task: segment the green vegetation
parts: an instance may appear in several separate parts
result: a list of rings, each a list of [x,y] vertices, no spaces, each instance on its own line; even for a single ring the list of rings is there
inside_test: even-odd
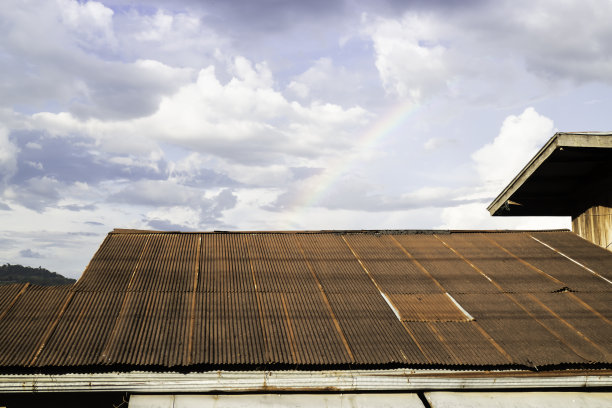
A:
[[[75,283],[76,279],[67,278],[59,274],[40,267],[36,268],[19,265],[12,265],[8,263],[0,266],[0,284],[24,283],[28,282],[32,284],[49,286]]]

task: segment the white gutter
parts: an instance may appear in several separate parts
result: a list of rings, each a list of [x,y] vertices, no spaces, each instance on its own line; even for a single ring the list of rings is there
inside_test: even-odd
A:
[[[469,371],[393,369],[389,370],[341,370],[319,371],[214,371],[184,374],[175,372],[117,372],[113,373],[45,375],[41,374],[0,375],[0,393],[47,392],[99,392],[108,391],[146,393],[154,392],[173,393],[240,392],[265,392],[370,391],[415,391],[476,389],[612,387],[612,370],[559,371],[540,373],[524,371]]]

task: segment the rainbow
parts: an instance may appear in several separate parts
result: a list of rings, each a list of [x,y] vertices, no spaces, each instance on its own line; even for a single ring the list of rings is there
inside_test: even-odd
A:
[[[305,188],[300,192],[289,206],[285,210],[285,214],[294,220],[305,209],[316,205],[319,200],[329,191],[333,188],[343,175],[347,173],[359,163],[359,155],[345,154],[334,161],[320,174],[312,177],[307,184],[309,188]],[[411,101],[407,101],[395,106],[372,124],[357,140],[353,150],[358,151],[370,150],[375,147],[377,143],[403,125],[407,119],[420,109],[420,105]],[[289,222],[284,224],[289,227],[293,222]]]

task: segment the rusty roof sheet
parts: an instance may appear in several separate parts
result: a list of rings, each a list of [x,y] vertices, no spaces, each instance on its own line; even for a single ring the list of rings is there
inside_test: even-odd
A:
[[[0,286],[0,370],[62,370],[158,367],[170,369],[197,367],[253,368],[270,367],[472,367],[505,367],[612,366],[612,285],[609,280],[612,269],[612,253],[602,250],[568,232],[462,232],[348,231],[264,233],[171,233],[136,231],[110,232],[75,286],[54,287],[19,285]]]
[[[432,294],[426,293],[424,294],[387,294],[390,301],[398,312],[402,321],[438,322],[457,321],[470,321],[470,316],[460,310],[453,299],[447,294]]]
[[[51,287],[31,285],[24,291],[16,294],[15,301],[9,309],[3,313],[0,323],[0,366],[18,366],[27,367],[34,363],[54,329],[63,310],[73,293],[69,290],[71,285],[66,285]]]
[[[584,239],[575,234],[568,234],[559,232],[541,233],[532,233],[533,237],[542,241],[548,248],[585,266],[598,274],[603,276],[612,281],[612,270],[605,252],[610,252],[596,245],[584,245]]]
[[[28,283],[15,283],[17,284],[0,285],[0,316],[3,316],[17,299],[18,297],[17,295],[26,290],[29,285]]]

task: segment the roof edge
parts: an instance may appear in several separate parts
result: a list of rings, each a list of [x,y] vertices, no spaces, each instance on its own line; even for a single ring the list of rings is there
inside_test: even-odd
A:
[[[212,235],[217,234],[361,234],[384,235],[396,234],[399,235],[434,235],[432,234],[444,235],[460,233],[496,233],[551,232],[569,232],[569,229],[530,229],[510,230],[506,229],[492,230],[466,230],[462,229],[452,230],[445,230],[425,229],[421,230],[409,229],[354,230],[300,230],[288,231],[284,230],[272,231],[217,231],[169,231],[147,230],[125,229],[116,228],[108,234],[208,234]]]
[[[0,393],[65,392],[98,392],[102,391],[184,393],[189,392],[233,392],[320,391],[402,391],[437,390],[547,388],[595,388],[612,386],[612,370],[564,370],[542,373],[526,371],[463,371],[390,369],[386,370],[277,371],[249,371],[233,372],[224,370],[193,373],[163,372],[130,372],[97,374],[29,375],[0,375]]]
[[[493,217],[516,191],[539,167],[558,147],[575,147],[612,148],[612,132],[556,132],[536,154],[509,183],[487,208],[487,209]]]

